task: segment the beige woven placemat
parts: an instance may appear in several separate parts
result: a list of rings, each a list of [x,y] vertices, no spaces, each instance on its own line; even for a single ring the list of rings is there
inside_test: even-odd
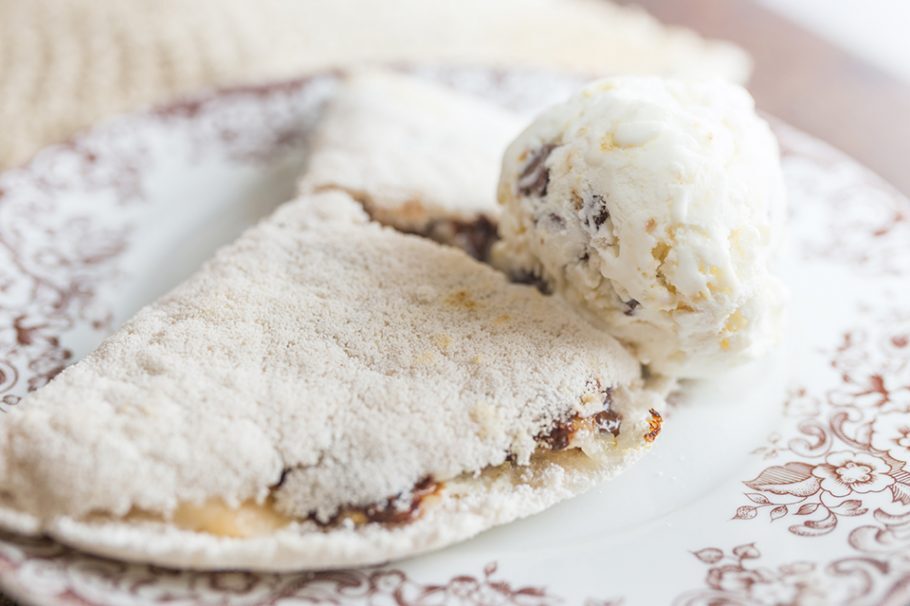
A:
[[[0,168],[25,160],[40,147],[62,139],[102,117],[211,87],[237,84],[298,75],[309,70],[367,61],[452,62],[487,65],[539,65],[592,73],[649,72],[715,76],[744,81],[749,69],[748,57],[732,45],[705,41],[686,30],[664,27],[642,12],[597,0],[0,0]]]

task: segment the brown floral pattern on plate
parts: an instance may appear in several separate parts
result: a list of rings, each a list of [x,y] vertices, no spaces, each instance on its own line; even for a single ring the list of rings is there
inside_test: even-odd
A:
[[[815,561],[789,561],[774,568],[758,562],[763,556],[757,542],[736,546],[729,555],[716,546],[694,550],[695,557],[709,567],[704,587],[680,595],[675,605],[840,603],[847,604],[910,604],[910,316],[905,309],[891,310],[886,299],[860,304],[857,314],[863,325],[838,334],[823,355],[831,372],[829,381],[794,385],[785,404],[783,429],[751,452],[766,462],[751,479],[743,479],[745,502],[734,509],[733,522],[790,521],[761,532],[767,541],[770,532],[783,532],[803,540],[836,538],[841,546]],[[796,243],[805,260],[830,259],[868,275],[903,277],[910,269],[910,207],[905,199],[869,171],[785,125],[777,123],[789,184],[808,198],[826,200],[824,239],[813,235]],[[800,221],[819,208],[796,207],[792,211]],[[826,178],[801,180],[793,175],[825,174]]]

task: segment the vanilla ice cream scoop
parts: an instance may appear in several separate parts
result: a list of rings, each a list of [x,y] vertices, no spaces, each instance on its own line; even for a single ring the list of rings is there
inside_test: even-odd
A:
[[[780,241],[786,205],[776,141],[766,122],[756,115],[752,98],[742,87],[720,82],[689,82],[648,77],[617,77],[594,82],[567,101],[546,111],[511,144],[504,157],[498,195],[504,208],[493,262],[520,280],[536,280],[575,303],[593,319],[636,350],[642,361],[661,374],[699,378],[763,354],[778,339],[785,289],[769,267]]]

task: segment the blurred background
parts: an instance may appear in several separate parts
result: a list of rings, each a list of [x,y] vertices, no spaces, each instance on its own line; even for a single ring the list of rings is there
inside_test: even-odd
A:
[[[761,109],[832,143],[878,172],[906,194],[910,194],[910,172],[906,158],[910,152],[910,42],[906,25],[910,23],[910,2],[903,0],[710,0],[644,0],[639,3],[665,22],[689,26],[705,35],[729,39],[747,51],[754,62],[748,85]]]
[[[247,0],[0,0],[0,169],[24,162],[40,147],[63,139],[103,117],[213,88],[297,77],[309,71],[362,62],[454,63],[538,66],[593,74],[641,72],[724,78],[748,83],[761,108],[831,142],[878,171],[905,192],[910,192],[910,171],[906,170],[910,125],[910,47],[905,27],[910,21],[910,2],[903,0],[642,0],[638,2],[591,0]]]

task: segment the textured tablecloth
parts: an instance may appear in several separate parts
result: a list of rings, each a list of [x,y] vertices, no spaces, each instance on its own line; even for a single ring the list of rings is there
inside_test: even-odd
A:
[[[293,76],[311,70],[363,62],[453,62],[487,65],[539,65],[592,73],[643,72],[717,76],[742,81],[749,72],[749,59],[738,49],[725,43],[707,42],[686,30],[665,27],[642,12],[597,0],[0,0],[0,168],[24,161],[40,147],[63,138],[105,116],[184,95],[200,89]]]

